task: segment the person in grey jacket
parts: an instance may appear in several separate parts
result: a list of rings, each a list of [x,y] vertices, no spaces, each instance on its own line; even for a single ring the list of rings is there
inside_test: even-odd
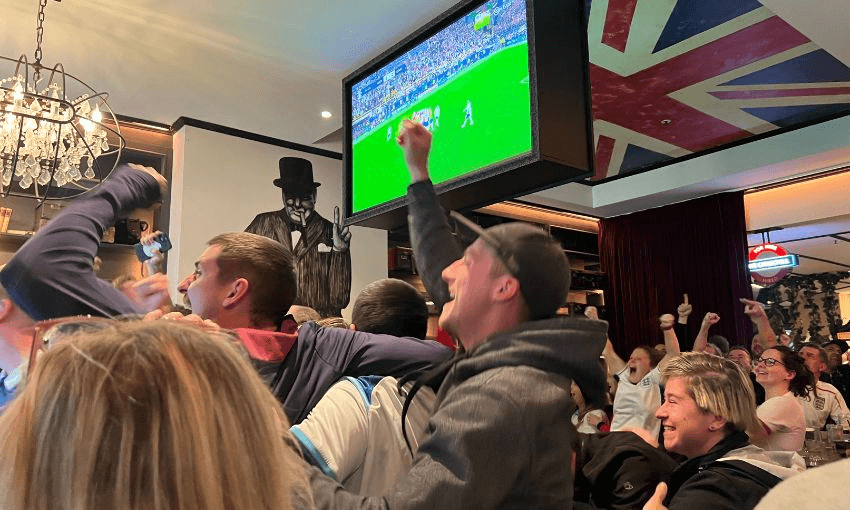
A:
[[[605,322],[555,316],[556,310],[565,302],[570,280],[569,264],[559,244],[543,230],[524,223],[503,224],[483,230],[473,224],[466,225],[480,235],[463,253],[456,243],[428,176],[427,163],[431,134],[421,125],[406,120],[398,140],[403,149],[413,181],[408,191],[412,244],[422,276],[436,304],[442,308],[439,324],[462,343],[463,349],[443,370],[444,377],[425,437],[415,453],[411,470],[383,498],[354,496],[313,467],[311,481],[317,508],[412,509],[571,508],[573,491],[571,461],[576,432],[569,419],[576,407],[570,397],[571,380],[576,380],[588,400],[604,400],[605,377],[598,361],[606,340]],[[458,215],[461,224],[469,222]]]

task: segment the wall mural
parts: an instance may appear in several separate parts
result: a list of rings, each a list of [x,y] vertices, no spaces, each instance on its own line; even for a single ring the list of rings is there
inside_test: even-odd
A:
[[[294,157],[282,157],[279,162],[280,178],[273,180],[273,185],[281,189],[284,209],[258,214],[245,230],[277,240],[293,252],[298,273],[298,297],[295,303],[315,309],[323,317],[339,317],[343,308],[349,304],[351,285],[351,259],[349,249],[351,237],[348,227],[342,227],[339,207],[334,207],[334,222],[324,219],[315,209],[317,189],[322,183],[314,182],[312,164],[306,159]]]

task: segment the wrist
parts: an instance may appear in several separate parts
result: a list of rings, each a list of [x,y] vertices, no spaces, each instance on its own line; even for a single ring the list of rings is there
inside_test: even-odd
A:
[[[688,318],[688,316],[679,316],[678,321],[679,324],[687,324]]]
[[[427,164],[423,164],[421,165],[415,165],[410,167],[411,182],[416,182],[425,181],[429,179],[429,174]]]
[[[660,326],[660,329],[663,331],[669,331],[674,329],[674,325],[672,324],[668,326]]]

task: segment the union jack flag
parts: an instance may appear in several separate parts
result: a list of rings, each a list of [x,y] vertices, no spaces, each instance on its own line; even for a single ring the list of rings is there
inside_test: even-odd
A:
[[[590,70],[596,149],[595,180],[632,173],[642,168],[770,131],[845,113],[850,114],[850,69],[755,0],[587,0]]]

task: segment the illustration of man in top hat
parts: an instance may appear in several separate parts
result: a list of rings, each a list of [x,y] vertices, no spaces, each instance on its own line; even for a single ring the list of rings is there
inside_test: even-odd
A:
[[[322,317],[341,316],[341,311],[349,304],[351,283],[351,264],[349,248],[351,235],[348,228],[342,226],[338,207],[334,207],[334,223],[328,221],[315,211],[316,189],[321,183],[314,182],[312,164],[306,159],[294,157],[282,157],[279,162],[280,178],[272,180],[274,185],[282,189],[284,209],[258,214],[245,231],[265,236],[278,241],[293,251],[298,272],[298,297],[295,304],[308,306],[318,311]]]

